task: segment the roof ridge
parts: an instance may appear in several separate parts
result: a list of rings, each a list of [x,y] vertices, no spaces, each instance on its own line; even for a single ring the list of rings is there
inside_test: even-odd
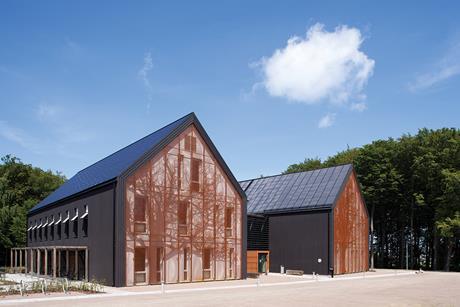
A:
[[[141,141],[158,132],[172,125],[185,118],[190,116],[194,116],[194,112],[191,112],[172,122],[163,127],[158,129],[139,139],[125,146],[114,152],[95,162],[91,164],[77,172],[74,176],[79,173],[80,173],[89,168],[106,159],[127,148]]]
[[[247,179],[239,181],[239,183],[250,181],[258,180],[262,179],[289,175],[303,173],[311,172],[319,170],[328,169],[342,166],[351,165],[353,168],[353,163],[341,163],[343,164],[339,164],[332,166],[327,167],[312,169],[313,170],[301,171],[292,172],[284,174],[278,174],[266,176],[264,176],[256,178]]]

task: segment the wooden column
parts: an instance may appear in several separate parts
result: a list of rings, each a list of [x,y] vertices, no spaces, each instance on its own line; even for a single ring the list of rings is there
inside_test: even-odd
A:
[[[76,249],[75,252],[75,269],[74,267],[75,273],[75,279],[78,280],[78,249]]]
[[[59,250],[58,251],[58,257],[57,261],[58,265],[57,269],[58,271],[56,272],[58,272],[57,276],[60,277],[61,277],[61,252],[63,251]]]
[[[56,266],[56,248],[53,248],[53,257],[52,261],[53,273],[53,277],[55,278],[57,277]]]
[[[46,249],[44,250],[45,256],[44,271],[44,275],[48,275],[48,250]]]
[[[13,260],[14,262],[13,255],[13,249],[10,249],[10,267],[12,270],[13,266]]]
[[[88,274],[89,271],[88,266],[89,261],[88,260],[88,248],[86,248],[85,251],[85,279],[86,281],[90,280],[88,278],[89,275]]]
[[[25,249],[24,253],[25,261],[25,273],[28,273],[28,253],[29,255],[28,251],[30,250],[26,249]]]
[[[41,269],[41,253],[40,249],[37,249],[37,275],[40,275]]]
[[[23,264],[22,266],[23,262],[22,264],[22,258],[23,250],[21,250],[23,249],[19,250],[19,267],[22,268]]]

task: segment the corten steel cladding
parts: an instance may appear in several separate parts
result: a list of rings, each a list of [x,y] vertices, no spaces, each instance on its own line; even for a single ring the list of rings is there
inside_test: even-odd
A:
[[[334,273],[339,274],[367,271],[369,255],[368,248],[368,241],[369,229],[367,211],[361,197],[357,181],[354,173],[351,174],[334,210]]]
[[[193,125],[191,125],[161,152],[130,176],[126,182],[126,285],[149,283],[150,284],[233,279],[241,278],[242,232],[242,199]]]

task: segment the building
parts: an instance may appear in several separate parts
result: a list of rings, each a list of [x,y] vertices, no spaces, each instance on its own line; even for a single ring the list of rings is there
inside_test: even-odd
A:
[[[244,278],[246,273],[245,261],[246,257],[246,197],[240,186],[195,115],[191,113],[95,163],[77,173],[54,192],[30,210],[28,214],[27,248],[12,250],[15,266],[25,266],[25,271],[43,275],[64,276],[76,279],[96,279],[109,285],[124,286],[143,284],[170,283]]]
[[[310,171],[266,177],[239,182],[248,197],[248,238],[247,265],[249,274],[260,267],[261,263],[268,259],[270,272],[279,272],[283,269],[301,270],[307,273],[330,274],[332,269],[335,274],[358,272],[368,270],[368,236],[369,216],[352,166],[350,164]]]

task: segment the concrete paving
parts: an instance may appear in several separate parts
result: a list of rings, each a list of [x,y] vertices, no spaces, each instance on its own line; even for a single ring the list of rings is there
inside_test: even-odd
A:
[[[318,279],[308,275],[302,276],[284,276],[277,274],[263,275],[259,281],[252,279],[237,281],[213,282],[171,285],[166,285],[162,292],[161,286],[143,286],[124,288],[106,288],[107,294],[61,296],[55,295],[51,297],[30,296],[26,298],[6,298],[0,299],[0,305],[54,306],[58,306],[68,303],[79,306],[87,305],[94,306],[126,306],[149,305],[188,306],[282,306],[286,305],[297,306],[390,306],[410,305],[423,306],[460,306],[460,273],[426,272],[420,275],[413,272],[386,270],[379,270],[372,273],[337,276],[333,279],[321,275]]]

